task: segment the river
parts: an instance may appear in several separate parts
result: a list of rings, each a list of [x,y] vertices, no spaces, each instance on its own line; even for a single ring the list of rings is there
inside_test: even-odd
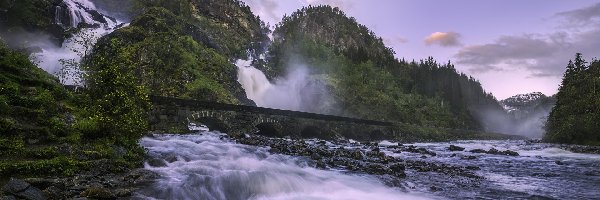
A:
[[[156,135],[144,138],[139,142],[147,149],[150,156],[164,161],[165,165],[153,166],[147,163],[145,167],[160,174],[161,178],[151,185],[139,191],[137,196],[143,198],[166,199],[596,199],[600,197],[600,155],[574,153],[560,149],[554,145],[519,141],[460,141],[440,143],[419,143],[402,145],[425,149],[434,153],[430,155],[398,150],[398,144],[387,141],[380,142],[377,148],[387,155],[400,159],[405,163],[432,163],[450,166],[467,167],[477,176],[459,176],[438,171],[424,171],[407,164],[406,171],[406,178],[400,178],[398,184],[390,184],[389,176],[375,175],[347,170],[343,168],[315,168],[310,156],[294,156],[272,153],[271,148],[241,144],[220,133],[205,132],[201,134],[181,135]],[[308,146],[321,144],[330,149],[348,148],[368,151],[372,146],[353,143],[339,143],[312,139],[304,141]],[[474,149],[482,149],[487,151],[492,148],[502,151],[507,150],[518,152],[519,156],[496,155],[468,152]],[[450,145],[464,147],[464,151],[448,151]]]

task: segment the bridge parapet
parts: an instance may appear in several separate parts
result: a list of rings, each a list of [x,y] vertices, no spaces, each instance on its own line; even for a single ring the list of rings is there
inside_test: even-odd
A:
[[[328,115],[257,107],[240,105],[236,105],[180,99],[165,97],[151,96],[153,108],[150,114],[150,122],[152,131],[167,132],[189,132],[187,125],[191,122],[205,125],[211,129],[236,135],[253,133],[277,137],[289,136],[294,137],[312,137],[328,139],[342,136],[348,138],[362,140],[379,139],[395,137],[399,134],[393,123]]]

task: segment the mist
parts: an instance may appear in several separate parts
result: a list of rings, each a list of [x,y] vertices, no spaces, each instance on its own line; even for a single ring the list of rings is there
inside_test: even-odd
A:
[[[57,43],[56,39],[46,33],[40,32],[29,32],[19,28],[7,29],[3,28],[1,29],[6,31],[0,31],[0,36],[6,44],[15,49],[21,49],[25,52],[30,54],[31,60],[39,66],[42,69],[51,74],[54,74],[60,70],[61,65],[59,61],[61,59],[76,59],[78,55],[69,48],[65,48],[59,43]],[[70,45],[66,44],[65,47]]]
[[[486,131],[508,134],[513,135],[518,135],[533,139],[541,139],[545,133],[544,126],[551,109],[536,110],[532,112],[527,112],[519,114],[511,114],[504,110],[484,108],[473,112],[475,116],[481,123]]]
[[[260,107],[264,107],[289,110],[326,114],[331,114],[333,99],[329,93],[323,80],[318,79],[311,75],[309,68],[305,64],[299,63],[292,63],[287,65],[287,71],[286,75],[277,79],[273,82],[269,81],[263,72],[251,66],[248,61],[239,60],[236,64],[238,67],[238,81],[242,86],[246,92],[247,97],[252,100]]]

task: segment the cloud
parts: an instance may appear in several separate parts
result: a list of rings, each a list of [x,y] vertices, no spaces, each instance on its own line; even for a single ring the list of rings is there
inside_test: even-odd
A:
[[[435,45],[433,44],[439,45],[445,47],[461,46],[462,45],[459,39],[462,36],[458,33],[454,32],[435,32],[425,38],[424,42],[428,45]]]
[[[383,40],[386,45],[393,45],[400,44],[404,44],[409,42],[409,40],[401,36],[394,36],[390,37],[384,37]]]
[[[572,59],[575,53],[580,52],[589,57],[594,56],[600,51],[600,28],[579,32],[571,32],[559,31],[549,34],[529,34],[514,36],[503,36],[491,43],[479,45],[474,45],[463,47],[455,56],[458,64],[466,65],[472,73],[483,73],[493,71],[524,70],[530,73],[530,77],[554,77],[562,75],[567,62]]]
[[[305,0],[306,4],[313,5],[329,5],[333,7],[337,7],[344,11],[347,11],[353,7],[353,2],[346,0]]]
[[[574,25],[588,25],[591,23],[598,22],[599,19],[600,21],[600,3],[596,3],[596,4],[584,8],[563,12],[558,13],[554,16],[563,18],[567,24]]]
[[[264,17],[270,18],[270,20],[264,20],[263,18],[263,21],[268,21],[275,22],[280,20],[281,16],[278,16],[276,12],[275,12],[279,7],[278,1],[276,0],[243,0],[251,9],[254,14],[259,16]]]
[[[560,77],[564,73],[565,67],[569,60],[573,59],[575,53],[583,53],[584,57],[590,58],[598,55],[600,50],[600,19],[600,3],[579,9],[554,14],[564,22],[570,22],[565,26],[559,27],[551,33],[545,34],[529,34],[506,36],[502,36],[495,41],[487,44],[473,45],[463,47],[455,55],[458,64],[466,65],[471,73],[482,73],[496,71],[522,70],[528,73],[528,76],[532,78],[541,77]]]

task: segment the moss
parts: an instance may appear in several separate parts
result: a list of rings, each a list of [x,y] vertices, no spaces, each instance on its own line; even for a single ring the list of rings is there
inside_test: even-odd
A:
[[[47,175],[51,174],[58,175],[70,176],[84,169],[89,168],[88,162],[84,161],[78,161],[72,158],[62,156],[57,158],[38,160],[31,161],[25,160],[26,161],[14,160],[4,160],[0,161],[0,175],[4,176],[11,175],[11,176],[18,175],[26,175],[30,176],[37,175]]]
[[[102,106],[119,109],[112,115],[97,115],[97,110],[89,106],[93,102],[88,94],[72,94],[64,89],[55,78],[38,68],[28,60],[27,56],[9,49],[4,45],[0,44],[0,109],[0,146],[0,176],[41,176],[54,175],[69,176],[84,170],[92,170],[96,163],[104,163],[109,167],[101,169],[110,172],[122,171],[126,169],[141,166],[141,162],[144,152],[137,144],[137,139],[145,132],[146,127],[136,125],[146,123],[146,113],[142,110],[136,110],[132,115],[131,110],[139,106],[138,102],[126,98],[117,105],[111,104],[118,101],[106,101]],[[116,99],[130,96],[138,98],[140,96],[130,95],[121,90],[108,94]],[[147,96],[141,96],[140,101],[147,102]],[[123,83],[118,83],[127,88],[131,86]],[[122,134],[116,134],[110,130],[115,130]],[[105,124],[112,124],[113,128]]]

